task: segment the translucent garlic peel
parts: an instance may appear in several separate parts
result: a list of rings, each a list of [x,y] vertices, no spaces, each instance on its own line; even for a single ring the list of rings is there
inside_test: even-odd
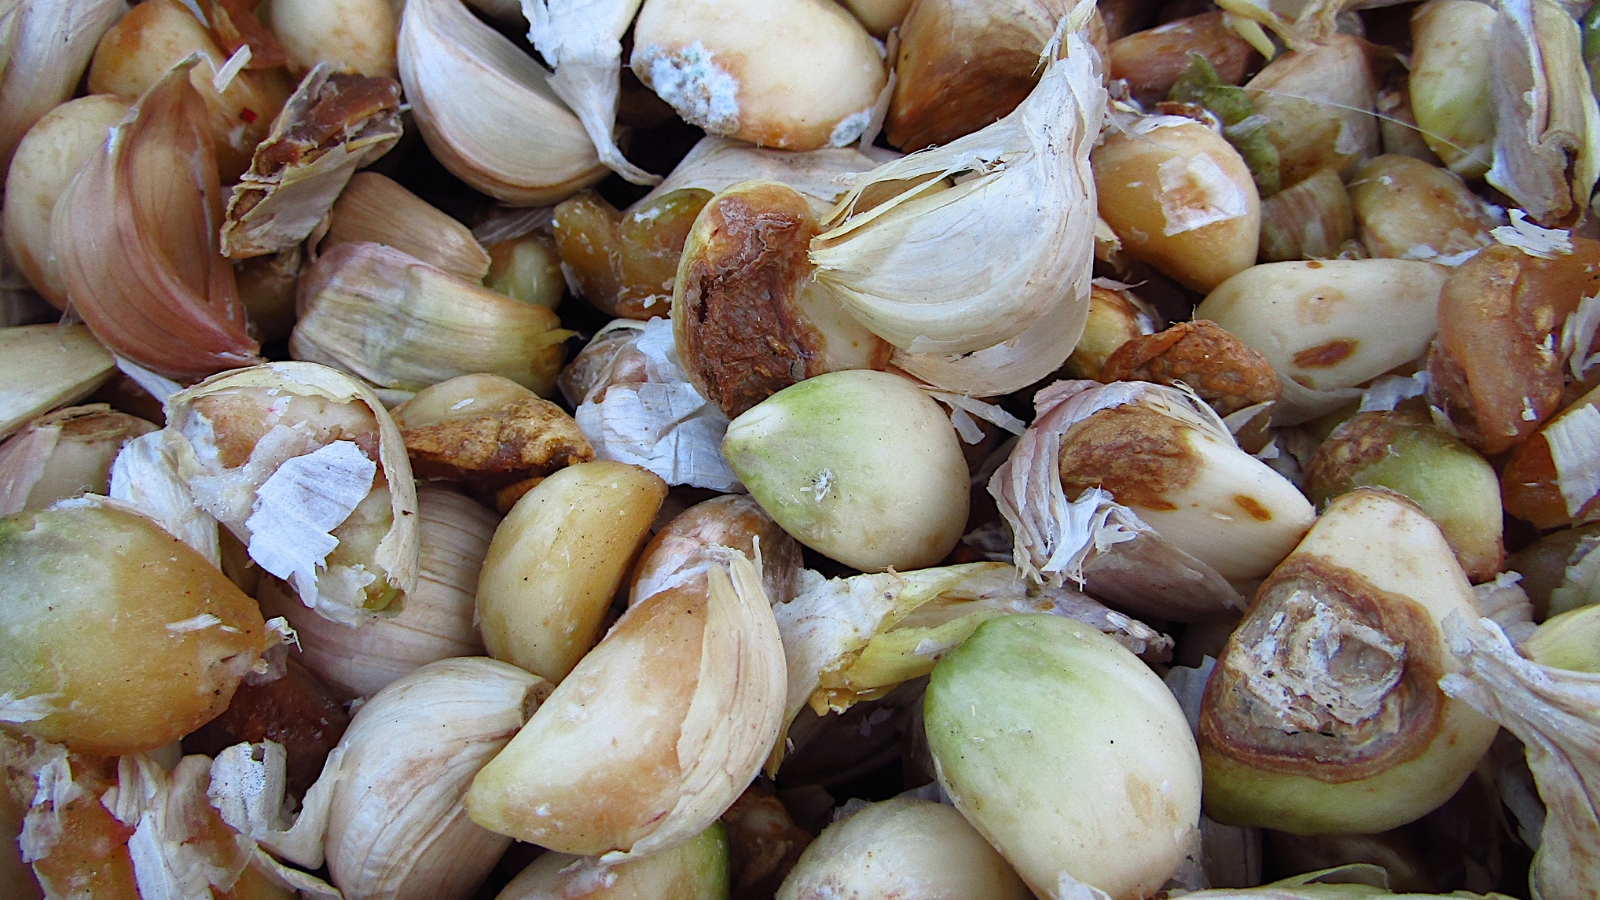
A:
[[[775,181],[787,185],[823,205],[830,206],[849,189],[857,174],[871,170],[883,161],[875,156],[895,154],[872,147],[873,157],[855,148],[840,148],[798,152],[756,147],[726,137],[707,135],[698,142],[668,176],[632,209],[642,208],[673,191],[694,188],[718,193],[742,181],[753,180]]]
[[[216,520],[197,505],[185,482],[178,476],[176,464],[165,447],[166,434],[154,432],[129,442],[118,455],[111,469],[109,497],[128,504],[157,522],[169,533],[178,538],[220,569],[221,557]]]
[[[284,462],[256,489],[256,503],[243,528],[251,535],[248,549],[252,558],[268,572],[280,578],[292,580],[299,595],[312,606],[318,606],[317,572],[326,567],[326,557],[340,542],[329,533],[345,521],[371,490],[378,465],[350,441],[338,441]]]
[[[1575,524],[1583,524],[1590,520],[1583,517],[1582,512],[1600,491],[1600,409],[1591,402],[1565,412],[1546,426],[1541,433],[1548,445],[1563,500]]]

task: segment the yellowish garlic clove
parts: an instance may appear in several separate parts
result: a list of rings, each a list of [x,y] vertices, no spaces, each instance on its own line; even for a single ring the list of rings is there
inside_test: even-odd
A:
[[[696,218],[713,194],[703,189],[687,188],[648,197],[620,213],[596,193],[585,191],[555,207],[552,231],[563,269],[572,275],[577,292],[607,314],[640,320],[669,314],[683,248]]]
[[[846,146],[858,140],[870,122],[872,109],[887,80],[882,53],[865,29],[841,6],[824,0],[773,0],[720,3],[709,0],[645,0],[634,27],[634,47],[629,64],[637,76],[690,123],[709,132],[766,147],[803,151]],[[796,91],[800,83],[814,86]]]
[[[1344,244],[1356,237],[1356,222],[1352,207],[1352,198],[1336,173],[1330,169],[1325,169],[1263,200],[1259,259],[1263,262],[1337,258]]]
[[[0,329],[0,382],[11,387],[0,397],[0,437],[9,435],[28,422],[57,408],[71,404],[91,394],[116,372],[114,357],[93,337],[86,326],[33,325]]]
[[[493,243],[487,249],[490,259],[490,266],[484,278],[485,285],[495,291],[522,302],[555,310],[564,298],[568,288],[555,242],[550,235],[535,231],[516,238],[510,238]]]
[[[742,495],[724,495],[696,504],[675,517],[654,536],[644,548],[631,574],[628,602],[630,607],[692,574],[694,569],[709,564],[712,547],[727,547],[761,561],[763,591],[774,605],[793,599],[803,564],[800,546],[752,498]]]
[[[1282,187],[1290,186],[1326,167],[1347,174],[1359,161],[1380,153],[1377,121],[1374,116],[1377,88],[1364,40],[1339,33],[1318,47],[1287,54],[1269,64],[1243,87],[1251,99],[1255,114],[1267,119],[1267,133],[1279,152]]]
[[[466,281],[482,282],[491,265],[489,254],[466,227],[386,176],[373,172],[359,172],[353,176],[332,207],[326,234],[320,244],[320,251],[324,253],[342,243],[367,242],[386,245]]]
[[[157,429],[146,420],[112,410],[104,404],[62,408],[36,420],[0,446],[0,516],[28,510],[44,509],[57,501],[86,494],[108,494],[112,462],[125,442]]]
[[[1522,643],[1520,649],[1529,659],[1541,665],[1564,670],[1600,674],[1600,654],[1596,653],[1600,627],[1600,606],[1591,605],[1573,609],[1550,618]]]
[[[497,895],[496,900],[619,900],[635,897],[669,897],[675,900],[723,900],[729,896],[729,840],[722,823],[714,823],[697,837],[679,847],[635,860],[609,864],[595,859],[548,851],[528,866]]]
[[[843,4],[873,36],[882,40],[886,40],[890,31],[901,25],[912,3],[912,0],[847,0]]]
[[[1157,333],[1161,321],[1155,309],[1128,289],[1092,284],[1088,316],[1083,334],[1062,370],[1076,378],[1099,380],[1105,363],[1121,346],[1139,337]]]
[[[385,0],[269,0],[263,7],[262,21],[282,43],[288,54],[289,69],[297,74],[304,74],[319,64],[328,64],[336,71],[352,71],[372,78],[395,78],[397,74],[395,45],[399,26],[398,4]]]
[[[1458,177],[1441,168],[1406,156],[1382,155],[1364,162],[1351,179],[1349,198],[1363,245],[1370,257],[1385,258],[1433,259],[1473,253],[1491,243],[1490,229],[1495,225],[1478,199]]]
[[[1491,99],[1491,34],[1498,15],[1494,7],[1466,0],[1430,0],[1417,8],[1411,19],[1413,51],[1409,85],[1412,109],[1423,140],[1451,171],[1465,178],[1481,178],[1486,174],[1494,157],[1495,114]]]
[[[1377,95],[1376,108],[1380,118],[1379,125],[1381,143],[1384,154],[1406,156],[1434,165],[1442,165],[1442,162],[1429,146],[1416,119],[1412,104],[1410,84],[1412,72],[1391,74]],[[1413,70],[1416,65],[1413,55]]]
[[[1501,476],[1506,512],[1545,530],[1572,525],[1585,525],[1600,519],[1600,484],[1596,484],[1596,431],[1600,426],[1600,389],[1588,393],[1555,416],[1538,431],[1518,445],[1505,465]]]
[[[9,5],[4,26],[4,74],[0,81],[0,167],[9,166],[21,140],[37,121],[74,95],[100,37],[129,11],[125,0],[23,0]]]
[[[1600,543],[1600,524],[1553,532],[1507,558],[1506,569],[1523,575],[1522,585],[1534,609],[1534,620],[1542,620],[1584,606],[1600,603],[1600,557],[1591,553]]]
[[[1439,690],[1439,678],[1460,668],[1448,651],[1442,624],[1449,616],[1477,616],[1471,587],[1439,529],[1410,501],[1385,489],[1362,488],[1335,499],[1298,548],[1263,584],[1249,613],[1231,638],[1207,686],[1199,727],[1207,816],[1227,824],[1261,824],[1300,834],[1374,833],[1408,823],[1439,806],[1459,788],[1493,740],[1497,725]]]
[[[299,283],[301,316],[289,341],[292,357],[345,369],[378,386],[412,392],[466,373],[499,374],[542,395],[551,394],[562,359],[562,343],[570,336],[550,309],[521,303],[450,274],[398,250],[368,241],[337,245],[323,255]]]

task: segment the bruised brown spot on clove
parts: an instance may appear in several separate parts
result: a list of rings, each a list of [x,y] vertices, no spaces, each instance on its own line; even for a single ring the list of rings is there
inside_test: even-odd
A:
[[[398,115],[401,90],[399,83],[393,79],[338,73],[329,76],[303,114],[280,138],[258,149],[254,167],[257,174],[266,177],[300,163],[317,150],[347,139],[370,121],[386,115]]]
[[[1241,508],[1246,514],[1259,521],[1271,521],[1273,517],[1272,513],[1259,502],[1253,498],[1243,494],[1236,494],[1231,498],[1233,503]]]
[[[482,414],[416,425],[402,424],[401,433],[417,477],[473,481],[475,485],[492,490],[594,459],[594,450],[571,417],[553,403],[535,396],[486,410]]]
[[[1326,368],[1335,366],[1347,359],[1355,352],[1359,345],[1357,340],[1337,340],[1302,350],[1293,355],[1293,364],[1300,368]]]
[[[1199,471],[1200,460],[1188,444],[1187,427],[1156,411],[1140,406],[1130,405],[1099,411],[1068,430],[1062,440],[1059,468],[1062,486],[1069,496],[1075,496],[1090,488],[1101,487],[1110,492],[1118,503],[1149,510],[1168,511],[1177,509],[1167,495],[1188,485]]]
[[[1203,320],[1176,324],[1158,334],[1131,338],[1110,355],[1102,369],[1101,381],[1144,381],[1167,385],[1186,384],[1223,417],[1262,402],[1276,400],[1280,393],[1280,383],[1269,361],[1215,323]]]

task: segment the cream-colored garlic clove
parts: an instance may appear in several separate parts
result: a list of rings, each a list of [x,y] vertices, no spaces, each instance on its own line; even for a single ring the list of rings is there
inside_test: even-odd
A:
[[[129,10],[125,0],[22,0],[8,4],[0,30],[5,62],[0,83],[0,170],[9,165],[20,141],[36,122],[74,94],[100,38]]]
[[[727,547],[761,561],[764,593],[773,604],[785,603],[794,597],[802,564],[800,544],[791,537],[750,497],[743,495],[724,495],[699,503],[675,517],[652,538],[641,553],[630,579],[629,602],[630,607],[690,576],[696,568],[710,563],[708,552],[715,547]]]
[[[842,7],[826,0],[646,0],[634,26],[634,48],[629,63],[636,75],[690,123],[707,131],[763,146],[802,151],[850,145],[862,136],[887,77],[881,52],[865,29]]]
[[[624,900],[628,898],[659,897],[674,900],[725,900],[729,895],[729,840],[722,823],[714,823],[697,837],[679,847],[634,860],[609,864],[596,859],[549,851],[534,861],[497,895],[496,900]]]
[[[352,71],[368,77],[397,77],[395,40],[399,26],[398,4],[387,0],[269,0],[262,6],[261,19],[281,41],[289,55],[289,69],[298,74],[305,73],[319,64],[328,63],[335,71]]]
[[[7,436],[34,418],[87,397],[116,372],[115,360],[84,326],[35,325],[0,328],[0,382],[9,387],[0,397],[0,437]]]
[[[1367,160],[1355,173],[1349,185],[1349,199],[1362,243],[1370,257],[1422,259],[1457,257],[1474,252],[1491,243],[1490,229],[1495,225],[1480,201],[1460,179],[1447,170],[1406,156],[1384,155]]]
[[[1413,51],[1409,85],[1412,109],[1424,142],[1451,170],[1465,178],[1479,178],[1486,174],[1494,157],[1495,115],[1491,100],[1490,38],[1497,16],[1494,6],[1465,0],[1430,0],[1417,8],[1410,19]]]
[[[342,243],[368,242],[386,245],[469,282],[482,282],[491,264],[489,255],[465,226],[387,177],[374,172],[361,172],[354,175],[333,205],[326,234],[319,247],[323,253]]]
[[[1138,337],[1157,333],[1161,321],[1157,312],[1130,290],[1093,284],[1091,288],[1089,311],[1083,335],[1065,364],[1064,371],[1075,377],[1099,381],[1105,362],[1124,344]]]
[[[125,442],[157,429],[146,420],[112,410],[105,403],[64,408],[37,419],[0,446],[0,516],[46,508],[54,502],[87,493],[108,494],[112,462]]]

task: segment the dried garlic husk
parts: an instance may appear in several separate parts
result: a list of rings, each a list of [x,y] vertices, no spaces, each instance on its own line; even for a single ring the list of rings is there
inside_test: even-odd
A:
[[[1445,625],[1451,651],[1459,661],[1462,671],[1445,676],[1440,687],[1452,697],[1475,708],[1512,732],[1523,744],[1546,814],[1529,878],[1533,896],[1545,900],[1575,900],[1590,895],[1600,876],[1600,812],[1596,799],[1600,792],[1594,761],[1600,754],[1600,735],[1596,729],[1594,711],[1600,704],[1600,675],[1557,668],[1522,658],[1494,622],[1473,618],[1469,610]]]
[[[47,740],[64,742],[79,752],[108,755],[144,752],[177,740],[220,713],[264,649],[265,627],[256,605],[204,559],[148,519],[103,499],[74,501],[53,510],[18,514],[0,521],[0,561],[9,575],[0,585],[0,642],[0,721]],[[98,635],[85,637],[84,627],[100,628]]]
[[[300,282],[301,317],[289,342],[292,357],[347,370],[377,386],[413,392],[463,374],[482,373],[501,375],[542,395],[551,394],[562,357],[562,343],[570,336],[550,309],[521,303],[450,274],[398,250],[368,241],[336,245],[321,257]]]
[[[418,545],[415,486],[398,429],[372,391],[343,373],[314,364],[285,361],[216,376],[167,399],[166,445],[197,503],[248,545],[251,558],[271,575],[292,581],[300,600],[326,618],[352,626],[391,606],[398,611],[417,581]]]
[[[417,489],[417,524],[420,548],[417,585],[406,596],[405,607],[397,615],[381,617],[352,628],[326,619],[301,604],[286,584],[265,578],[257,593],[264,616],[284,616],[299,636],[300,648],[296,658],[341,696],[369,698],[390,683],[420,667],[447,658],[482,655],[485,651],[476,625],[475,604],[478,576],[499,518],[466,496],[424,484]]]
[[[534,206],[554,203],[609,174],[580,121],[551,90],[548,73],[530,56],[468,11],[459,0],[421,0],[406,3],[399,35],[398,54],[400,76],[420,130],[432,153],[447,169],[473,187],[511,205]]]
[[[113,461],[124,443],[157,429],[146,420],[111,410],[106,404],[62,408],[35,420],[0,447],[0,516],[28,510],[41,510],[60,500],[88,493],[107,494]]]
[[[91,394],[116,372],[115,360],[83,325],[34,325],[0,328],[0,382],[8,387],[0,396],[0,437],[7,436],[29,421],[60,407],[71,404]]]
[[[0,26],[4,48],[3,76],[0,80],[0,171],[9,166],[20,141],[33,125],[58,105],[72,97],[102,35],[128,11],[126,0],[13,0],[0,14],[5,19]]]
[[[533,713],[549,687],[542,679],[509,665],[484,658],[462,658],[434,662],[388,685],[359,709],[339,745],[342,757],[322,775],[335,778],[328,814],[326,857],[331,880],[347,900],[460,900],[472,896],[511,841],[470,821],[462,799],[482,767],[502,750]]]
[[[1579,607],[1600,603],[1600,554],[1592,554],[1593,549],[1600,546],[1600,524],[1551,533],[1507,558],[1506,569],[1523,575],[1522,584],[1534,608],[1536,620],[1552,617]]]
[[[698,836],[677,848],[610,865],[597,859],[554,852],[543,853],[497,895],[495,900],[629,900],[633,898],[656,897],[678,900],[726,900],[729,895],[729,840],[723,824],[715,822]]]
[[[66,289],[53,248],[51,223],[58,199],[106,141],[108,132],[127,117],[131,104],[112,95],[93,95],[66,102],[48,112],[19,141],[6,176],[4,236],[7,252],[31,285],[57,309],[64,309],[67,301]]]
[[[1485,176],[1488,182],[1511,197],[1535,221],[1547,227],[1571,226],[1583,217],[1600,172],[1600,113],[1582,54],[1582,36],[1577,22],[1560,4],[1547,0],[1505,0],[1490,35],[1490,97],[1495,120],[1494,164]]]
[[[222,216],[219,182],[202,98],[189,78],[199,59],[190,57],[150,88],[59,200],[52,226],[52,241],[71,306],[113,352],[159,374],[174,378],[196,378],[257,362],[258,344],[249,335],[232,268],[218,251],[217,228]],[[140,9],[169,0],[155,0]]]
[[[1351,179],[1349,197],[1362,243],[1370,257],[1422,259],[1468,255],[1491,243],[1490,229],[1495,223],[1483,209],[1483,203],[1451,172],[1406,156],[1382,155],[1364,162]]]
[[[732,419],[784,388],[826,372],[886,367],[890,348],[843,309],[832,293],[819,288],[806,251],[819,229],[806,196],[784,185],[764,180],[737,183],[708,200],[686,238],[674,284],[671,315],[677,354],[693,386]]]
[[[1094,181],[1089,171],[1089,150],[1100,124],[1105,98],[1097,58],[1079,33],[1064,37],[1064,57],[1052,45],[1043,78],[1021,105],[1000,121],[932,151],[892,161],[856,179],[812,241],[811,261],[817,265],[816,279],[862,324],[901,351],[896,358],[948,358],[970,353],[1006,355],[1030,328],[1050,322],[1055,342],[1026,363],[1045,370],[1012,386],[1017,389],[1061,365],[1078,339],[1087,315],[1095,204]],[[965,393],[969,385],[928,378],[939,387]],[[1090,8],[1083,3],[1063,27],[1080,22]],[[976,273],[969,263],[974,254],[990,262]],[[971,254],[951,254],[952,243],[970,249]],[[885,189],[899,192],[880,202],[873,202]]]
[[[1352,208],[1352,198],[1333,169],[1324,169],[1263,200],[1259,257],[1262,262],[1336,258],[1346,242],[1356,237],[1356,224]]]
[[[952,807],[906,796],[878,803],[871,803],[830,824],[806,850],[777,894],[778,900],[820,900],[831,897],[959,897],[986,900],[1029,900],[1033,897],[1007,861]]]
[[[1385,259],[1337,260],[1266,263],[1247,269],[1215,288],[1195,310],[1196,318],[1212,320],[1267,358],[1279,376],[1283,392],[1274,415],[1275,424],[1300,424],[1343,405],[1360,396],[1354,387],[1422,356],[1440,325],[1439,296],[1451,269],[1427,262]]]
[[[399,4],[386,0],[267,0],[261,20],[269,26],[287,50],[290,70],[300,75],[325,62],[340,71],[352,71],[368,77],[396,78],[396,39],[399,27]]]
[[[1572,404],[1517,446],[1502,473],[1506,511],[1544,530],[1576,524],[1583,525],[1600,519],[1600,389],[1596,389]]]
[[[1132,97],[1148,107],[1168,98],[1168,93],[1191,66],[1190,53],[1197,53],[1205,58],[1221,84],[1236,85],[1243,81],[1255,54],[1252,46],[1230,28],[1225,13],[1216,10],[1163,23],[1112,41],[1109,50],[1108,66],[1111,79],[1126,79]]]
[[[640,212],[673,191],[696,189],[715,194],[745,180],[767,180],[782,183],[826,206],[830,206],[850,188],[858,174],[872,169],[899,154],[874,147],[825,148],[806,152],[796,152],[758,147],[743,142],[708,134],[698,142],[665,179],[628,211]]]
[[[1441,624],[1450,614],[1477,616],[1472,589],[1440,531],[1413,502],[1385,489],[1361,488],[1335,499],[1298,547],[1262,585],[1244,622],[1235,630],[1208,683],[1200,719],[1200,746],[1205,769],[1206,815],[1225,824],[1266,826],[1299,834],[1371,834],[1411,822],[1445,802],[1467,778],[1494,738],[1496,725],[1438,690],[1439,677],[1460,668],[1446,651]]]
[[[920,568],[935,564],[956,547],[969,512],[969,474],[956,434],[944,411],[909,378],[868,370],[850,370],[813,377],[783,390],[750,409],[729,425],[722,444],[723,455],[756,500],[789,533],[808,547],[862,571]]]
[[[319,246],[324,254],[341,243],[364,242],[384,244],[468,282],[482,282],[491,265],[489,254],[466,227],[386,176],[373,172],[359,172],[353,176],[332,207],[325,236]]]
[[[396,144],[401,136],[399,84],[391,79],[378,79],[333,72],[323,63],[308,73],[283,107],[266,138],[256,147],[251,166],[233,189],[221,231],[223,254],[236,259],[276,253],[298,245],[325,219],[356,169],[380,158]]]
[[[1491,102],[1491,36],[1498,17],[1495,6],[1468,0],[1429,0],[1414,11],[1411,22],[1413,53],[1409,84],[1412,110],[1424,142],[1452,171],[1465,178],[1483,178],[1493,161],[1496,132],[1495,109]]]
[[[1115,283],[1091,283],[1089,310],[1083,334],[1063,367],[1064,372],[1074,377],[1099,381],[1103,367],[1112,354],[1124,344],[1139,337],[1156,333],[1162,324],[1162,319],[1154,308],[1125,287]]]
[[[1177,702],[1158,677],[1123,646],[1082,623],[1054,616],[1020,615],[987,622],[933,670],[923,711],[939,784],[978,831],[996,847],[1037,894],[1057,900],[1073,897],[1067,887],[1079,880],[1119,897],[1144,897],[1154,892],[1177,870],[1185,855],[1197,851],[1201,771],[1193,739]]]
[[[176,462],[166,443],[164,432],[152,432],[126,443],[113,461],[110,472],[108,495],[156,521],[163,529],[189,546],[220,569],[223,563],[217,520],[198,506],[184,479],[179,476]]]
[[[869,124],[873,107],[887,80],[881,48],[848,12],[828,0],[745,0],[733,4],[712,0],[647,0],[638,14],[630,66],[642,82],[675,109],[684,120],[711,133],[765,146],[800,151],[846,146],[857,141]]]
[[[800,544],[787,534],[752,498],[742,495],[722,495],[692,506],[663,526],[643,549],[630,577],[629,607],[688,578],[713,561],[707,552],[714,547],[728,547],[761,562],[763,591],[773,605],[787,602],[795,597],[802,560]]]
[[[1254,114],[1265,118],[1268,135],[1279,152],[1281,186],[1288,187],[1324,168],[1332,168],[1345,175],[1361,160],[1380,153],[1378,126],[1374,116],[1377,88],[1363,39],[1341,34],[1330,37],[1326,43],[1277,58],[1243,86],[1253,103]]]
[[[477,591],[477,617],[489,655],[521,667],[559,685],[599,637],[605,614],[646,539],[668,489],[664,481],[648,470],[618,462],[600,461],[572,465],[551,475],[521,497],[497,529],[482,568]]]
[[[1260,198],[1252,174],[1237,150],[1209,126],[1188,117],[1164,115],[1137,119],[1109,132],[1091,156],[1100,214],[1120,240],[1122,252],[1133,259],[1145,262],[1193,290],[1207,291],[1256,262],[1261,226]]]
[[[1305,492],[1319,507],[1356,487],[1384,487],[1410,498],[1437,524],[1469,578],[1475,582],[1492,579],[1504,563],[1500,485],[1493,468],[1466,444],[1421,418],[1400,412],[1365,411],[1345,421],[1321,444],[1305,471]]]
[[[757,568],[737,551],[728,551],[728,568],[713,564],[704,575],[658,593],[628,610],[600,643],[585,656],[505,750],[480,772],[465,800],[474,821],[496,831],[567,853],[605,856],[605,862],[644,857],[690,842],[735,801],[771,751],[782,727],[785,684],[783,648]]]

